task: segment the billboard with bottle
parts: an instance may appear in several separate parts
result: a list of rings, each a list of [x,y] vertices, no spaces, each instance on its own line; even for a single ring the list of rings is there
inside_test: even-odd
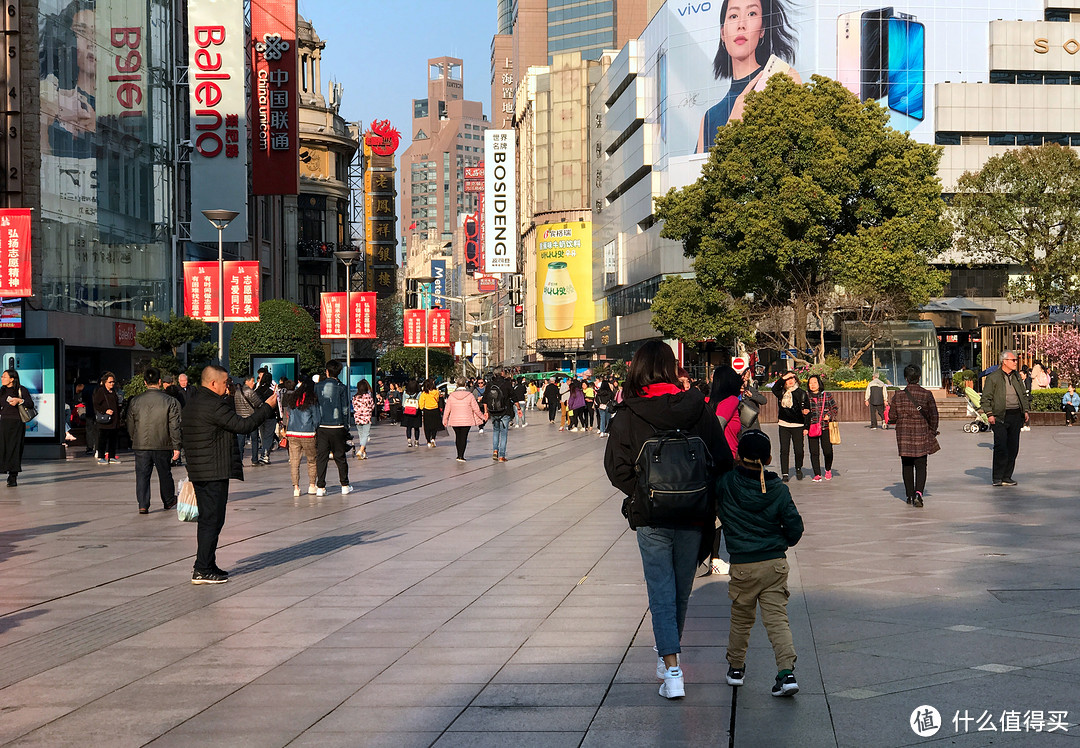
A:
[[[718,128],[740,117],[749,91],[764,88],[770,76],[783,72],[799,82],[808,82],[815,73],[838,80],[863,100],[874,99],[890,111],[890,124],[921,142],[934,142],[934,84],[950,81],[985,82],[989,76],[990,21],[1001,18],[1030,21],[1043,19],[1044,3],[1039,0],[986,0],[982,2],[944,3],[933,0],[905,0],[886,6],[848,0],[726,0],[700,3],[668,2],[653,18],[641,37],[642,71],[648,97],[647,117],[663,170],[666,160],[700,161],[712,143]]]
[[[538,225],[536,235],[537,278],[535,287],[538,291],[537,308],[537,339],[563,339],[584,338],[584,327],[595,322],[594,305],[592,299],[592,231],[590,221]]]

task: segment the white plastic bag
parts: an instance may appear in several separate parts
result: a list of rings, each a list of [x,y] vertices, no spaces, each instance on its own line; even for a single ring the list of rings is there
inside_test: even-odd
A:
[[[178,519],[183,522],[190,522],[197,521],[199,515],[197,503],[192,482],[186,479],[182,479],[179,484],[179,490],[177,504],[177,509]]]

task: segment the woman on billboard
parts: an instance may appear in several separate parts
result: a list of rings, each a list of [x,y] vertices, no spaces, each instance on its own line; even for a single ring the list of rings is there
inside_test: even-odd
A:
[[[724,0],[721,7],[721,28],[720,41],[713,65],[713,73],[716,80],[727,79],[731,81],[727,95],[707,111],[702,119],[697,148],[698,153],[706,152],[712,144],[718,128],[733,120],[741,119],[747,90],[763,90],[769,78],[777,72],[787,73],[796,83],[802,83],[801,78],[791,66],[794,60],[796,42],[783,0]]]
[[[25,402],[32,406],[31,394],[25,387],[21,386],[18,373],[15,369],[6,369],[0,376],[0,431],[0,472],[8,472],[7,486],[12,487],[17,486],[17,476],[21,469],[26,427],[20,416],[19,405]]]

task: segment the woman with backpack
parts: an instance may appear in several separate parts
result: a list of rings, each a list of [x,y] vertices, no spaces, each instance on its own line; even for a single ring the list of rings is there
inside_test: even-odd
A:
[[[579,424],[584,424],[583,415],[586,405],[586,401],[583,389],[580,381],[576,379],[570,380],[569,393],[567,401],[567,408],[569,416],[569,431],[575,432],[579,430]]]
[[[402,414],[401,421],[406,430],[408,444],[409,448],[418,447],[421,422],[420,401],[420,386],[416,379],[411,379],[405,384],[402,396]]]
[[[315,495],[317,491],[317,473],[316,434],[320,421],[321,412],[312,381],[305,376],[298,380],[297,387],[285,396],[288,412],[286,430],[290,469],[293,485],[293,497],[297,498],[301,496],[300,473],[300,463],[302,458],[307,459],[307,470],[309,479],[308,494]]]
[[[733,460],[720,425],[700,390],[683,390],[678,382],[676,360],[670,347],[660,341],[649,341],[636,352],[625,383],[625,398],[611,420],[604,464],[610,482],[627,496],[623,503],[623,513],[637,537],[647,589],[658,660],[655,675],[664,681],[659,694],[669,699],[684,696],[683,676],[679,661],[680,645],[688,603],[701,548],[712,539],[715,517],[714,488],[717,477],[733,468]],[[638,464],[638,458],[660,433],[678,430],[684,435],[670,439],[674,447],[665,453],[691,454],[678,445],[704,445],[712,460],[676,465],[680,472],[698,476],[693,485],[679,483],[677,493],[699,492],[699,500],[691,513],[676,513],[651,490],[647,455],[644,468]]]

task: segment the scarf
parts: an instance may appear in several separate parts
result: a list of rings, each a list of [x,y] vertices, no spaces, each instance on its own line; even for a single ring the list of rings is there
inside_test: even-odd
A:
[[[679,394],[683,391],[678,385],[667,383],[656,383],[647,385],[643,389],[643,396],[647,398],[655,397],[663,395],[668,395]]]

